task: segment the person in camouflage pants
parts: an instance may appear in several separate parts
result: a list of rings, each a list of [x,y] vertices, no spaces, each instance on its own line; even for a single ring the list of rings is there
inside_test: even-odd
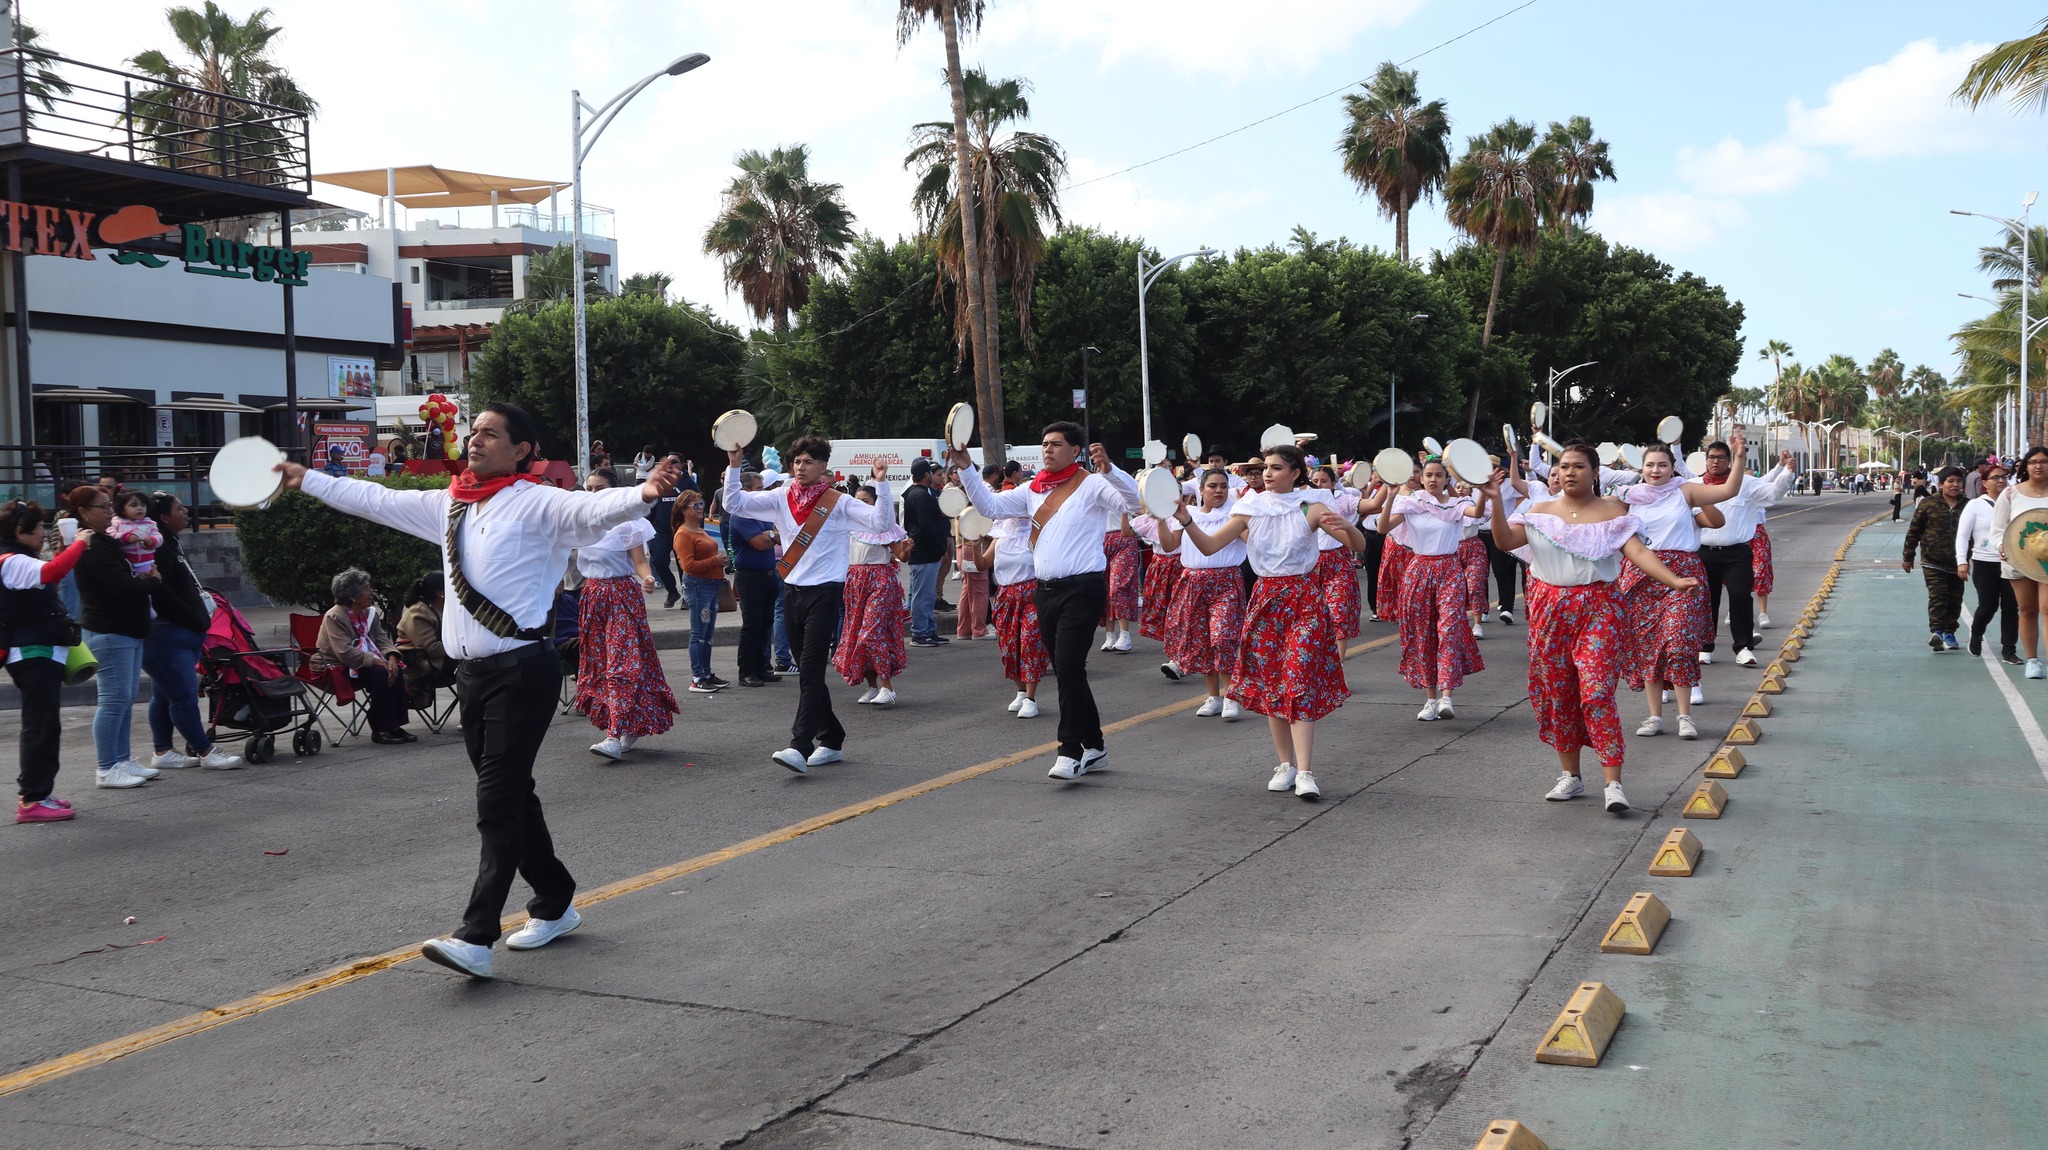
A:
[[[1916,550],[1921,557],[1928,598],[1929,647],[1937,652],[1959,648],[1956,636],[1963,596],[1964,582],[1956,573],[1955,542],[1963,501],[1964,478],[1960,468],[1950,467],[1940,472],[1938,493],[1918,503],[1906,533],[1902,566],[1906,572],[1912,571]]]

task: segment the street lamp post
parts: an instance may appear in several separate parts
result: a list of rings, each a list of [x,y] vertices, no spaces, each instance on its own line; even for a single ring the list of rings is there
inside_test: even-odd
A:
[[[686,73],[709,61],[708,55],[698,52],[675,59],[669,66],[640,80],[599,107],[592,107],[580,97],[580,90],[572,90],[572,300],[578,475],[588,476],[590,468],[590,446],[584,250],[581,222],[582,207],[581,170],[584,161],[605,129],[628,102],[657,79]],[[584,116],[587,111],[590,121],[586,128]]]
[[[1832,434],[1834,429],[1845,424],[1845,419],[1819,422],[1821,433],[1820,452],[1822,456],[1819,470],[1835,470],[1838,463],[1833,447]]]
[[[1555,389],[1558,382],[1572,373],[1584,368],[1596,365],[1600,361],[1588,361],[1559,371],[1553,368],[1548,373],[1548,401],[1546,405],[1544,433],[1548,436],[1554,435],[1553,429],[1555,414]]]
[[[1151,415],[1149,397],[1149,364],[1145,297],[1150,287],[1167,268],[1184,260],[1217,254],[1215,249],[1201,249],[1172,257],[1157,263],[1149,263],[1141,250],[1137,256],[1138,288],[1138,312],[1140,329],[1142,426],[1143,443],[1149,444],[1152,440]]]
[[[1091,345],[1080,348],[1082,364],[1082,402],[1084,433],[1083,442],[1089,442],[1089,428],[1091,424],[1092,408],[1092,398],[1089,381],[1089,357],[1093,354],[1100,354],[1100,349]]]
[[[2022,255],[2022,275],[2020,281],[2020,380],[2019,384],[2020,444],[2024,447],[2030,430],[2027,415],[2029,342],[2031,335],[2028,322],[2028,299],[2031,275],[2030,235],[2027,222],[2031,208],[2038,196],[2037,192],[2030,190],[2023,199],[2023,210],[2018,221],[1983,213],[1952,209],[1951,214],[1990,219],[2005,225],[2009,230],[2017,233],[2021,241]]]

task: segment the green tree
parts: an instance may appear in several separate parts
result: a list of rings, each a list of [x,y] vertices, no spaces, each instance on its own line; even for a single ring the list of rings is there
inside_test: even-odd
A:
[[[35,26],[18,22],[14,26],[14,44],[36,62],[34,66],[25,69],[22,83],[24,92],[28,98],[41,104],[45,110],[54,111],[56,97],[73,95],[74,87],[46,62],[56,55],[41,46],[41,34]]]
[[[739,405],[745,340],[736,329],[693,305],[638,294],[594,301],[587,306],[590,420],[593,437],[616,443],[650,443],[694,459],[710,451],[710,426],[720,413]],[[474,407],[501,400],[517,403],[534,415],[548,441],[542,448],[574,457],[573,308],[561,303],[531,314],[507,314],[473,362],[469,382]]]
[[[665,300],[675,278],[668,273],[660,271],[637,273],[624,277],[621,284],[621,295],[646,295]]]
[[[1552,153],[1555,183],[1549,207],[1552,224],[1567,231],[1591,214],[1594,204],[1594,182],[1615,180],[1616,176],[1609,154],[1609,143],[1594,137],[1589,117],[1575,116],[1565,123],[1551,122],[1544,142]]]
[[[288,490],[266,509],[236,512],[235,523],[245,570],[253,586],[275,601],[321,612],[332,606],[331,577],[352,566],[366,571],[386,615],[395,617],[404,590],[423,572],[441,568],[439,545],[336,510],[302,493]],[[397,490],[426,490],[446,488],[449,477],[401,475],[369,480]]]
[[[574,286],[571,270],[574,266],[574,252],[572,244],[558,244],[547,251],[528,257],[523,283],[523,296],[506,307],[505,315],[531,315],[548,310],[560,303],[573,300]],[[592,254],[586,250],[584,257],[584,287],[587,302],[607,298],[612,294],[605,286]]]
[[[1346,126],[1336,145],[1344,173],[1366,194],[1376,198],[1382,215],[1394,219],[1396,256],[1404,263],[1410,259],[1409,216],[1414,204],[1441,191],[1450,162],[1449,143],[1450,122],[1444,100],[1421,102],[1415,71],[1403,71],[1391,62],[1383,62],[1363,92],[1345,95]]]
[[[1450,169],[1444,185],[1449,222],[1476,243],[1490,249],[1494,257],[1494,275],[1481,334],[1481,349],[1491,345],[1502,284],[1510,251],[1528,254],[1535,252],[1555,186],[1554,153],[1548,144],[1538,144],[1533,126],[1511,118],[1494,125],[1485,135],[1469,138],[1465,155]],[[1471,389],[1466,434],[1475,431],[1484,388],[1476,384]]]
[[[271,55],[273,43],[282,32],[267,6],[238,21],[212,0],[205,0],[203,8],[172,7],[164,14],[182,59],[158,49],[145,50],[128,62],[140,72],[167,86],[135,93],[136,123],[158,163],[177,170],[238,178],[298,145],[285,135],[251,120],[242,101],[257,101],[313,116],[319,106]]]
[[[2048,107],[2048,20],[2043,20],[2035,32],[2027,36],[1999,44],[1973,62],[1964,79],[1953,94],[1953,98],[1966,102],[1974,110],[1987,100],[2003,96],[2018,110],[2030,107],[2038,111]]]
[[[2048,258],[2048,227],[2035,225],[2028,228],[2027,248],[2023,250],[2021,235],[2014,229],[2006,228],[2003,243],[1979,248],[1979,271],[1993,277],[1991,283],[1994,290],[2002,292],[2016,290],[2020,285],[2024,271],[2028,274],[2029,291],[2039,291],[2042,280],[2042,261]]]
[[[1784,358],[1791,357],[1794,353],[1792,346],[1788,342],[1778,339],[1769,339],[1759,348],[1757,359],[1762,360],[1769,360],[1773,367],[1773,381],[1760,401],[1767,404],[1775,402],[1777,386],[1786,374],[1782,364]]]
[[[854,216],[846,209],[842,185],[813,180],[808,170],[809,148],[801,143],[764,154],[756,149],[743,152],[734,160],[739,172],[725,190],[720,211],[704,234],[703,250],[721,258],[728,290],[737,290],[756,321],[771,320],[776,333],[787,332],[790,315],[806,301],[813,277],[824,269],[844,266],[843,250],[855,239]]]

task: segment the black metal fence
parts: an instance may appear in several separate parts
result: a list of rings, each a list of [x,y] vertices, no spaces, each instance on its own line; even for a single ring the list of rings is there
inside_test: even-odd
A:
[[[218,504],[207,478],[217,448],[144,448],[40,445],[33,449],[35,462],[25,467],[21,462],[31,452],[20,445],[0,444],[0,502],[18,498],[32,499],[47,508],[55,507],[62,491],[74,483],[97,483],[102,476],[113,476],[126,490],[167,491],[180,497],[198,524],[226,522],[233,513]],[[303,460],[303,453],[293,452],[294,457]]]

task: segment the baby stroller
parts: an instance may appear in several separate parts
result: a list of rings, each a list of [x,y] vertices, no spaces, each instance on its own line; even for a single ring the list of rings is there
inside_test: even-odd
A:
[[[209,702],[209,738],[222,728],[248,733],[243,756],[251,763],[264,763],[273,757],[275,732],[293,727],[291,751],[302,757],[318,754],[323,742],[305,686],[294,674],[300,654],[294,649],[259,650],[249,623],[224,596],[208,587],[201,592],[209,598],[214,609],[199,664],[200,690]]]

